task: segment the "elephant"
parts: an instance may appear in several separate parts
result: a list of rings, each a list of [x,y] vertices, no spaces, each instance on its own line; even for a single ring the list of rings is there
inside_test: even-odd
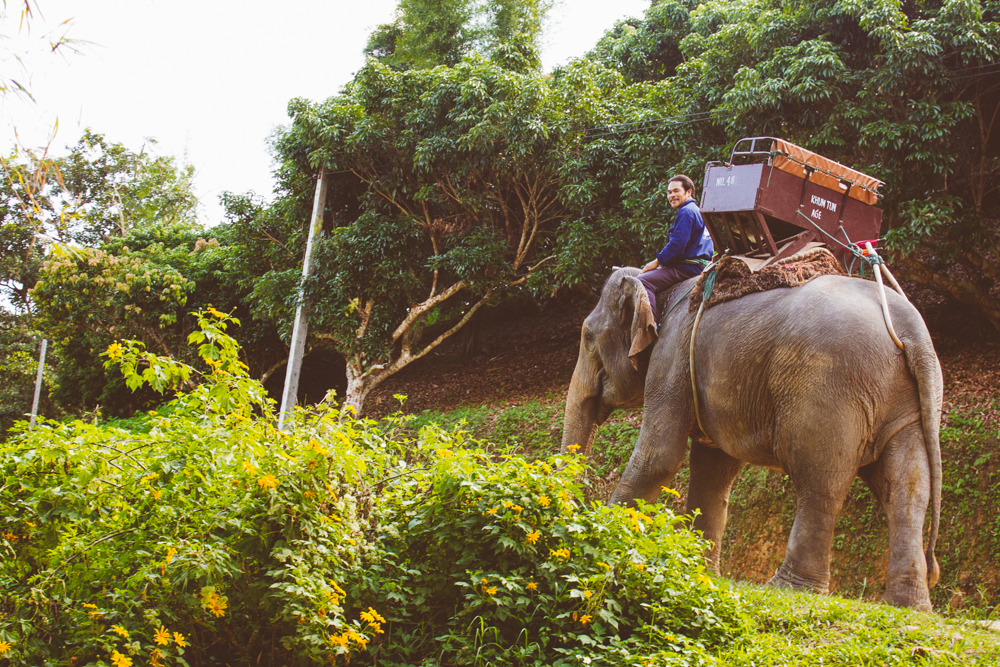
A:
[[[942,370],[921,314],[902,296],[889,290],[885,296],[902,349],[888,335],[876,284],[858,277],[824,275],[798,286],[755,293],[705,309],[700,318],[693,348],[690,344],[694,315],[683,302],[697,277],[681,283],[662,295],[665,313],[658,329],[635,267],[616,268],[604,285],[597,305],[583,323],[578,358],[567,394],[562,449],[589,455],[597,427],[617,408],[643,408],[638,440],[609,503],[653,502],[681,468],[690,439],[688,511],[696,514],[691,527],[708,539],[707,564],[718,575],[730,493],[739,472],[748,463],[786,473],[794,487],[796,512],[783,562],[768,584],[828,593],[833,529],[855,475],[863,479],[887,514],[889,540],[885,603],[931,611],[929,592],[941,573],[934,554],[940,518],[942,472],[939,435],[943,388]],[[928,503],[932,510],[927,549],[923,549],[923,532]]]

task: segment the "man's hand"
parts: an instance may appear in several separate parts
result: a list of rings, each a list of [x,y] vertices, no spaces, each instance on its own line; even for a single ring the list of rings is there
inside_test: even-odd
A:
[[[658,259],[654,259],[643,267],[640,273],[644,273],[650,271],[659,267],[659,263]]]

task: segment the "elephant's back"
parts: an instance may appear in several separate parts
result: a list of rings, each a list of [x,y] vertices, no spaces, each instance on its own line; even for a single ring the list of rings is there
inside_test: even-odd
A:
[[[887,330],[876,283],[856,277],[840,276],[820,276],[801,286],[790,288],[778,288],[721,304],[706,312],[703,318],[706,330],[716,325],[729,330],[738,329],[754,339],[764,336],[773,342],[783,339],[805,346],[813,345],[850,347],[865,338],[895,347]],[[929,341],[929,335],[920,314],[907,300],[888,287],[886,295],[892,320],[899,334],[922,342]]]

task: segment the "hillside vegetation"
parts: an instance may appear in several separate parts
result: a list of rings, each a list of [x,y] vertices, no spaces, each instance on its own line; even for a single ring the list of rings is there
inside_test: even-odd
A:
[[[211,372],[159,410],[110,424],[46,421],[34,430],[20,429],[4,447],[1,498],[4,510],[0,663],[88,666],[369,664],[374,665],[573,665],[994,664],[1000,659],[1000,635],[978,616],[936,616],[848,599],[769,590],[708,575],[701,554],[706,545],[669,503],[628,508],[597,503],[599,471],[573,453],[553,454],[541,423],[558,403],[525,402],[516,418],[482,407],[440,416],[450,427],[394,411],[378,421],[356,418],[350,406],[298,410],[289,433],[277,431],[267,396],[239,362],[239,346],[225,333],[232,321],[218,312],[202,312],[191,342]],[[108,364],[122,368],[129,385],[164,389],[196,376],[198,371],[132,343],[107,350]],[[478,418],[491,419],[499,441],[477,441],[469,431]],[[604,438],[605,464],[612,465],[617,438]],[[628,435],[631,416],[605,431]],[[507,423],[506,438],[495,426]]]

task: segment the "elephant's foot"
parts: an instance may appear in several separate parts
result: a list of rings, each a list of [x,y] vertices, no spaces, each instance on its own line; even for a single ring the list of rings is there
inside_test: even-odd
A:
[[[883,597],[883,602],[893,606],[909,608],[928,613],[933,611],[929,596],[929,591],[926,585],[920,582],[895,582],[889,584]]]
[[[783,588],[789,588],[797,590],[804,590],[826,595],[829,591],[828,584],[828,579],[824,581],[805,577],[792,572],[788,565],[783,563],[773,577],[765,584],[770,587]]]

